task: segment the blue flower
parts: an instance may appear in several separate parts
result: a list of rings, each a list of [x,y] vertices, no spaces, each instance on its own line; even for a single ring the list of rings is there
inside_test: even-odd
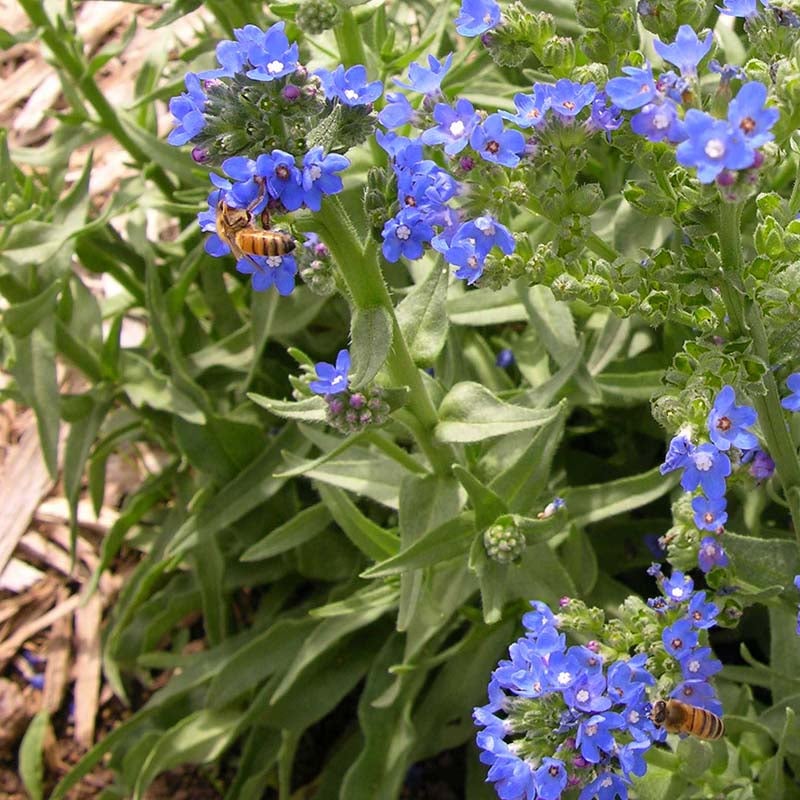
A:
[[[662,633],[662,640],[665,650],[675,658],[679,660],[685,655],[689,653],[698,643],[698,632],[694,630],[690,621],[684,618],[677,621],[672,625],[665,628]]]
[[[696,448],[684,434],[677,434],[670,442],[664,463],[660,466],[660,473],[664,475],[677,469],[682,469],[688,466],[690,457]]]
[[[270,154],[261,154],[256,161],[255,171],[257,175],[265,179],[269,194],[274,198],[280,200],[287,211],[292,211],[300,208],[304,200],[304,194],[301,184],[301,174],[296,166],[294,156],[282,150],[276,149]]]
[[[412,260],[422,258],[424,243],[429,242],[434,234],[433,228],[420,211],[410,207],[402,209],[397,215],[386,222],[382,231],[383,241],[382,250],[385,258],[391,262],[396,262],[402,256]]]
[[[724,496],[726,487],[725,480],[731,473],[731,467],[730,460],[726,454],[719,451],[713,444],[703,444],[695,448],[690,456],[681,479],[681,485],[684,490],[691,492],[700,487],[708,498],[716,498]]]
[[[538,127],[544,123],[546,118],[546,113],[550,106],[550,85],[536,83],[533,87],[533,94],[527,94],[519,93],[514,96],[514,101],[518,114],[512,114],[502,110],[498,113],[505,119],[523,128]]]
[[[461,36],[472,37],[480,35],[497,26],[501,18],[501,10],[498,4],[492,0],[463,0],[459,14],[454,22],[457,31]]]
[[[727,122],[718,120],[702,111],[690,108],[684,119],[684,123],[687,139],[679,144],[676,150],[676,160],[685,167],[697,167],[697,176],[701,183],[710,183],[725,169],[737,170],[751,167],[756,155],[739,132],[732,130]]]
[[[400,93],[387,93],[386,96],[387,103],[378,115],[378,121],[384,126],[389,129],[397,128],[409,123],[415,118],[416,113],[406,97],[406,96]]]
[[[355,65],[346,70],[343,65],[339,65],[333,72],[323,69],[317,70],[315,74],[320,78],[326,98],[330,100],[336,97],[347,106],[354,106],[371,104],[382,94],[383,86],[379,80],[368,83],[366,68],[362,65]]]
[[[513,350],[509,348],[503,348],[497,354],[495,362],[496,366],[505,369],[513,365],[515,361]]]
[[[457,154],[466,147],[470,137],[480,118],[471,103],[464,98],[460,98],[453,108],[446,104],[439,103],[434,107],[433,118],[438,123],[436,127],[428,129],[421,134],[420,138],[423,143],[429,145],[444,144],[445,153],[452,156]]]
[[[350,164],[349,159],[344,156],[332,153],[324,156],[322,146],[315,146],[303,157],[303,167],[300,182],[303,192],[303,202],[311,211],[320,211],[322,196],[335,194],[342,191],[343,185],[342,178],[333,173],[346,169]]]
[[[352,363],[348,349],[342,349],[338,353],[335,365],[325,362],[319,362],[315,364],[317,380],[309,382],[309,387],[314,393],[322,395],[332,395],[342,393],[348,389],[349,381],[348,374]]]
[[[726,510],[726,499],[723,497],[719,498],[709,499],[703,496],[698,496],[692,499],[692,507],[694,514],[694,521],[698,529],[715,532],[724,526],[727,521],[728,517]]]
[[[753,148],[757,148],[774,139],[774,135],[769,131],[779,118],[779,111],[774,108],[765,107],[767,96],[767,88],[761,82],[753,81],[742,86],[737,95],[730,103],[728,109],[728,120],[734,129],[739,130],[747,143]]]
[[[590,763],[595,764],[601,761],[603,752],[609,754],[613,752],[615,747],[615,741],[610,731],[624,727],[625,723],[624,719],[620,714],[613,712],[607,712],[603,714],[597,714],[583,720],[579,725],[576,740],[576,745],[584,759]]]
[[[709,536],[701,539],[698,557],[698,563],[702,571],[705,573],[716,567],[724,567],[729,565],[729,559],[723,548],[713,536]]]
[[[653,685],[655,681],[654,677],[643,667],[646,660],[646,654],[640,654],[627,660],[620,660],[615,662],[609,667],[607,680],[608,684],[608,692],[615,702],[627,705],[636,701],[640,693],[645,685]]]
[[[216,48],[217,60],[221,68],[203,71],[197,75],[202,79],[215,79],[223,77],[231,77],[243,71],[245,66],[248,62],[248,52],[251,46],[257,46],[266,33],[254,25],[247,25],[243,28],[233,30],[236,41],[225,40],[220,42]],[[283,23],[276,23],[282,27]]]
[[[534,783],[538,800],[558,800],[566,786],[568,778],[565,766],[561,760],[548,757],[543,757],[541,766],[534,772]]]
[[[252,275],[252,285],[254,290],[259,292],[265,291],[274,286],[281,296],[288,296],[294,290],[297,267],[295,260],[292,255],[266,257],[254,255],[249,255],[238,260],[236,264],[237,271],[243,274]]]
[[[556,620],[555,616],[547,604],[540,601],[529,601],[534,610],[524,614],[522,618],[523,626],[531,633],[537,636],[546,628],[552,627],[556,625]]]
[[[610,133],[615,130],[619,129],[623,123],[623,119],[620,108],[611,102],[604,90],[597,93],[592,103],[590,119],[588,124],[591,130],[606,132],[607,138],[610,142]]]
[[[169,109],[177,123],[174,129],[169,133],[167,140],[169,144],[179,146],[188,142],[200,133],[206,125],[205,117],[203,111],[207,98],[201,86],[197,75],[193,73],[187,73],[185,77],[185,84],[188,91],[172,98],[169,103]]]
[[[749,451],[747,459],[743,458],[742,463],[752,462],[749,471],[753,478],[760,482],[769,479],[774,474],[775,468],[775,461],[764,451],[758,448]]]
[[[758,14],[757,4],[757,0],[725,0],[725,5],[721,7],[717,6],[717,10],[721,13],[728,16],[743,17],[747,18],[752,17]]]
[[[708,710],[717,715],[722,715],[723,710],[713,688],[707,681],[701,680],[686,680],[681,683],[670,693],[670,697],[678,699],[689,704]]]
[[[227,158],[222,164],[222,168],[226,175],[237,182],[233,184],[212,174],[211,181],[220,188],[225,189],[224,198],[225,202],[237,208],[247,208],[254,214],[260,213],[266,206],[269,198],[263,189],[263,183],[256,179],[256,161],[242,156]]]
[[[202,231],[207,232],[212,234],[205,241],[204,248],[207,253],[215,257],[222,257],[228,255],[231,251],[230,246],[219,237],[217,233],[216,220],[216,207],[219,195],[219,191],[214,191],[209,194],[207,200],[208,204],[208,208],[198,214],[197,219]]]
[[[601,773],[581,791],[578,800],[615,800],[616,797],[622,800],[627,800],[628,796],[625,781],[620,776],[610,772]]]
[[[428,95],[432,95],[440,92],[441,82],[451,67],[453,54],[449,53],[442,63],[434,56],[429,53],[428,58],[429,69],[413,62],[409,67],[409,83],[404,83],[398,80],[393,81],[400,87]]]
[[[786,380],[786,385],[792,394],[781,400],[782,407],[791,411],[800,411],[800,371],[790,375]]]
[[[661,103],[648,103],[642,107],[640,112],[633,116],[630,123],[633,132],[653,142],[667,141],[673,143],[682,142],[686,137],[685,130],[676,105],[671,99],[667,98]]]
[[[612,704],[611,699],[605,694],[606,684],[606,678],[600,671],[593,674],[582,673],[574,684],[563,691],[563,696],[566,703],[571,709],[576,709],[588,713],[596,713],[608,710]]]
[[[719,672],[722,668],[722,663],[713,657],[712,650],[708,647],[698,647],[688,654],[683,656],[679,661],[683,675],[688,680],[704,680]]]
[[[726,385],[718,394],[710,411],[707,422],[710,438],[718,449],[726,451],[732,446],[745,450],[757,446],[758,442],[757,437],[744,428],[755,423],[757,419],[757,412],[750,406],[736,406],[735,401],[735,392],[732,386]]]
[[[605,90],[611,101],[621,109],[630,110],[640,108],[648,103],[654,102],[658,97],[658,93],[653,76],[651,64],[647,63],[644,67],[635,67],[631,66],[625,67],[621,70],[629,77],[615,77],[607,82]]]
[[[475,127],[470,137],[470,145],[481,157],[490,162],[509,167],[513,167],[517,165],[525,148],[525,139],[519,131],[513,130],[504,131],[503,120],[499,113],[495,113],[488,116],[482,123]]]
[[[674,44],[664,44],[657,37],[653,43],[654,48],[662,59],[678,67],[682,75],[686,77],[693,77],[697,75],[697,67],[701,60],[707,55],[711,48],[713,40],[713,35],[710,31],[704,40],[700,41],[695,31],[688,25],[680,25]]]
[[[597,93],[596,85],[592,82],[583,84],[564,78],[558,80],[549,92],[550,108],[560,117],[567,119],[573,118],[584,108],[591,104]]]
[[[282,77],[295,71],[299,63],[299,51],[297,43],[290,44],[284,32],[285,23],[281,21],[271,26],[264,34],[260,41],[254,41],[248,49],[248,60],[255,68],[247,72],[247,76],[253,79],[263,81],[271,81]]]
[[[665,596],[674,603],[679,603],[684,602],[691,597],[694,584],[692,578],[679,570],[673,570],[669,579],[664,579],[661,589]]]
[[[616,754],[625,777],[629,779],[631,774],[639,777],[643,776],[647,770],[647,763],[644,757],[644,752],[652,746],[652,739],[646,736],[640,734],[639,737],[617,749]]]
[[[705,591],[699,591],[694,594],[691,599],[689,604],[687,617],[695,628],[702,629],[707,629],[716,626],[716,617],[719,613],[719,607],[713,603],[706,601],[706,595]]]
[[[461,224],[452,237],[451,244],[456,245],[468,240],[473,240],[478,255],[482,260],[490,251],[496,245],[507,255],[513,252],[515,245],[513,236],[509,230],[492,216],[484,215]]]
[[[398,197],[401,204],[433,212],[437,211],[456,195],[460,185],[456,179],[434,162],[429,160],[424,160],[416,164],[413,170],[409,169],[403,170],[398,173]],[[432,220],[433,224],[438,224]]]
[[[395,170],[414,167],[422,158],[423,154],[423,147],[419,140],[412,140],[407,137],[398,135],[392,132],[385,133],[378,128],[375,132],[376,140],[381,148],[388,153],[392,160]]]

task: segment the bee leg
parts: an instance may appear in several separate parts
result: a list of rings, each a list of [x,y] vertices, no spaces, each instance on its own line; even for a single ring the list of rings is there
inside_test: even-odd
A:
[[[266,186],[264,178],[257,176],[254,179],[259,187],[259,192],[255,199],[247,206],[247,210],[250,214],[259,205],[264,198],[266,191]]]

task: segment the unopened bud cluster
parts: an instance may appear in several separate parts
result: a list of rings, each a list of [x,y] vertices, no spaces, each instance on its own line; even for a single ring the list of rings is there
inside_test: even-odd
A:
[[[351,434],[359,432],[372,425],[380,425],[386,422],[390,411],[388,403],[384,400],[383,391],[380,386],[372,386],[367,389],[356,391],[349,389],[339,393],[323,396],[327,406],[326,422],[342,434]]]
[[[495,523],[484,532],[484,546],[489,557],[498,563],[507,564],[517,560],[523,553],[526,547],[525,535],[511,519],[505,519]]]

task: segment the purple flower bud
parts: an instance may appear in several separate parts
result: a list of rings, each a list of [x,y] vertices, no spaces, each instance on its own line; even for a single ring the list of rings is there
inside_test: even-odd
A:
[[[471,171],[474,167],[474,159],[469,156],[465,156],[460,159],[459,165],[460,164],[461,169],[467,172]]]
[[[362,408],[366,402],[366,398],[363,394],[359,393],[355,393],[350,396],[349,403],[350,407],[357,409]]]
[[[205,163],[208,159],[209,155],[207,149],[199,146],[195,146],[191,152],[191,156],[194,161],[199,164]]]
[[[283,98],[289,102],[293,102],[297,100],[301,95],[301,90],[296,86],[292,84],[287,84],[283,89],[281,93]]]

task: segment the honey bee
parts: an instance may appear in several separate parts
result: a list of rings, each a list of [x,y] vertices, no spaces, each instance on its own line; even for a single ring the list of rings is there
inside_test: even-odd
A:
[[[704,709],[690,705],[674,699],[666,700],[658,700],[653,703],[652,710],[650,717],[654,724],[672,733],[687,733],[704,740],[718,740],[724,735],[724,724],[721,718],[713,713]]]
[[[239,208],[228,205],[220,195],[216,207],[216,226],[217,234],[222,241],[229,246],[236,259],[247,258],[260,269],[262,268],[251,256],[285,256],[295,248],[295,241],[291,235],[286,232],[271,229],[268,211],[264,210],[261,215],[262,228],[254,227],[251,208]],[[259,196],[253,204],[257,204],[261,198]]]

